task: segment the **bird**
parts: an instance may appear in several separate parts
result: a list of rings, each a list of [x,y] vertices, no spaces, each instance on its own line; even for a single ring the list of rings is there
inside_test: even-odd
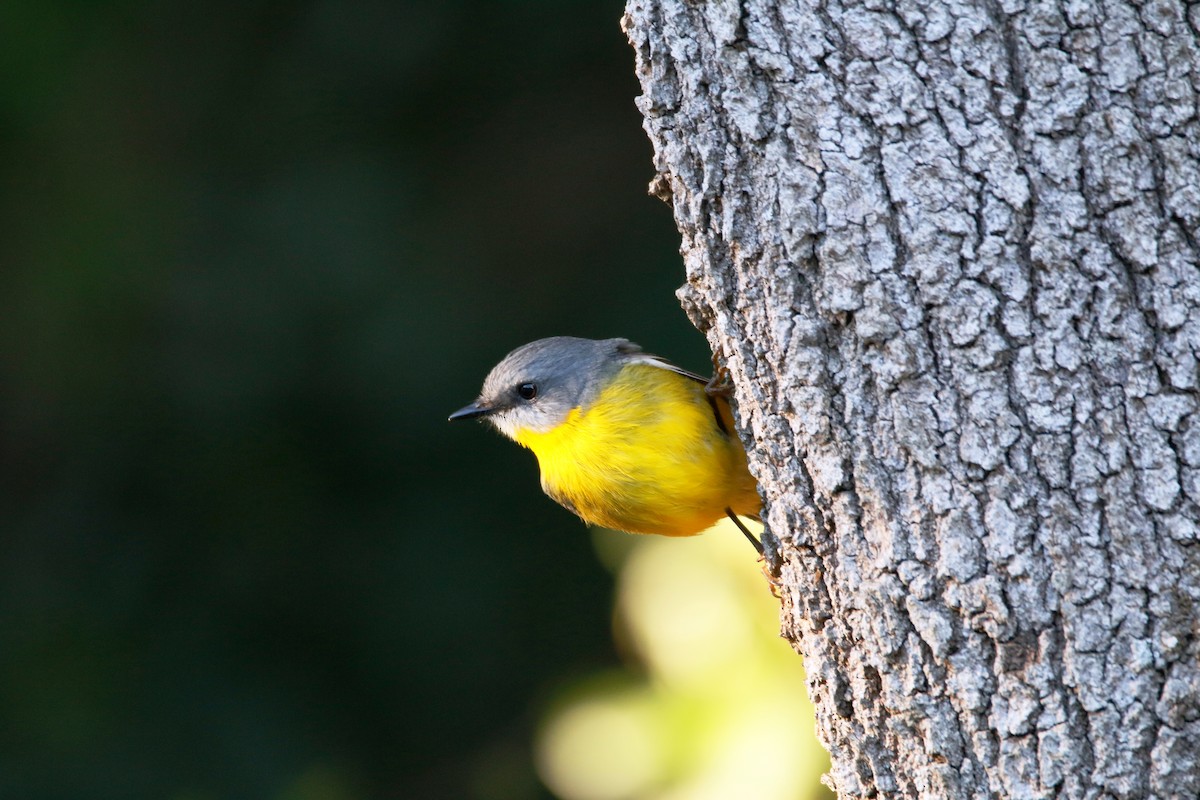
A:
[[[737,517],[759,519],[761,503],[756,482],[749,471],[746,453],[734,429],[728,387],[678,367],[623,338],[595,339],[559,336],[534,341],[513,350],[488,373],[477,400],[450,415],[448,420],[483,419],[505,436],[532,451],[538,460],[543,492],[587,523],[628,532],[680,537],[700,534],[725,516],[732,519],[761,554],[762,546]]]

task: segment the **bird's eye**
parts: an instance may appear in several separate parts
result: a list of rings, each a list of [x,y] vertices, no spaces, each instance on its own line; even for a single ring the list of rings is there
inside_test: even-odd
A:
[[[520,397],[525,400],[532,400],[537,396],[538,390],[537,385],[533,383],[524,383],[518,387],[517,392]]]

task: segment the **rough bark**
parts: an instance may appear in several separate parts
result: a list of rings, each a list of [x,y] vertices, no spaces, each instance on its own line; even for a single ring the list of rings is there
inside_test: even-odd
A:
[[[969,0],[858,3],[744,0],[630,0],[625,21],[643,90],[638,102],[656,153],[653,191],[674,206],[688,279],[680,294],[684,308],[729,362],[753,470],[764,494],[770,561],[781,583],[783,632],[805,656],[820,735],[833,756],[830,782],[841,797],[968,798],[1200,798],[1200,421],[1197,356],[1200,351],[1200,6],[1169,2]]]

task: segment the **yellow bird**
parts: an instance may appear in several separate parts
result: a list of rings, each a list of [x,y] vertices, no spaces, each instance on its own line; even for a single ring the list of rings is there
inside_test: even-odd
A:
[[[758,519],[760,504],[756,483],[748,470],[745,452],[733,428],[733,418],[727,399],[704,378],[647,353],[625,338],[598,340],[554,336],[527,344],[511,352],[488,374],[478,400],[450,415],[450,421],[482,417],[506,436],[533,451],[540,465],[542,486],[547,495],[589,523],[630,532],[682,536],[697,535],[725,516],[733,519],[760,552],[762,547],[737,519],[738,515]]]

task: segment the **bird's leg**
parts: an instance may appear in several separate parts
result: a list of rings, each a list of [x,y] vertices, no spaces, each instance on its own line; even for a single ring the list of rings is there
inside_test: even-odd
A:
[[[743,524],[736,514],[728,506],[725,510],[727,515],[742,532],[758,552],[761,565],[762,572],[768,583],[772,596],[777,600],[781,599],[777,574],[773,572],[766,560],[762,544]]]
[[[763,548],[761,543],[744,525],[732,509],[727,507],[724,511],[728,516],[745,536],[756,550],[760,557],[763,555]]]

